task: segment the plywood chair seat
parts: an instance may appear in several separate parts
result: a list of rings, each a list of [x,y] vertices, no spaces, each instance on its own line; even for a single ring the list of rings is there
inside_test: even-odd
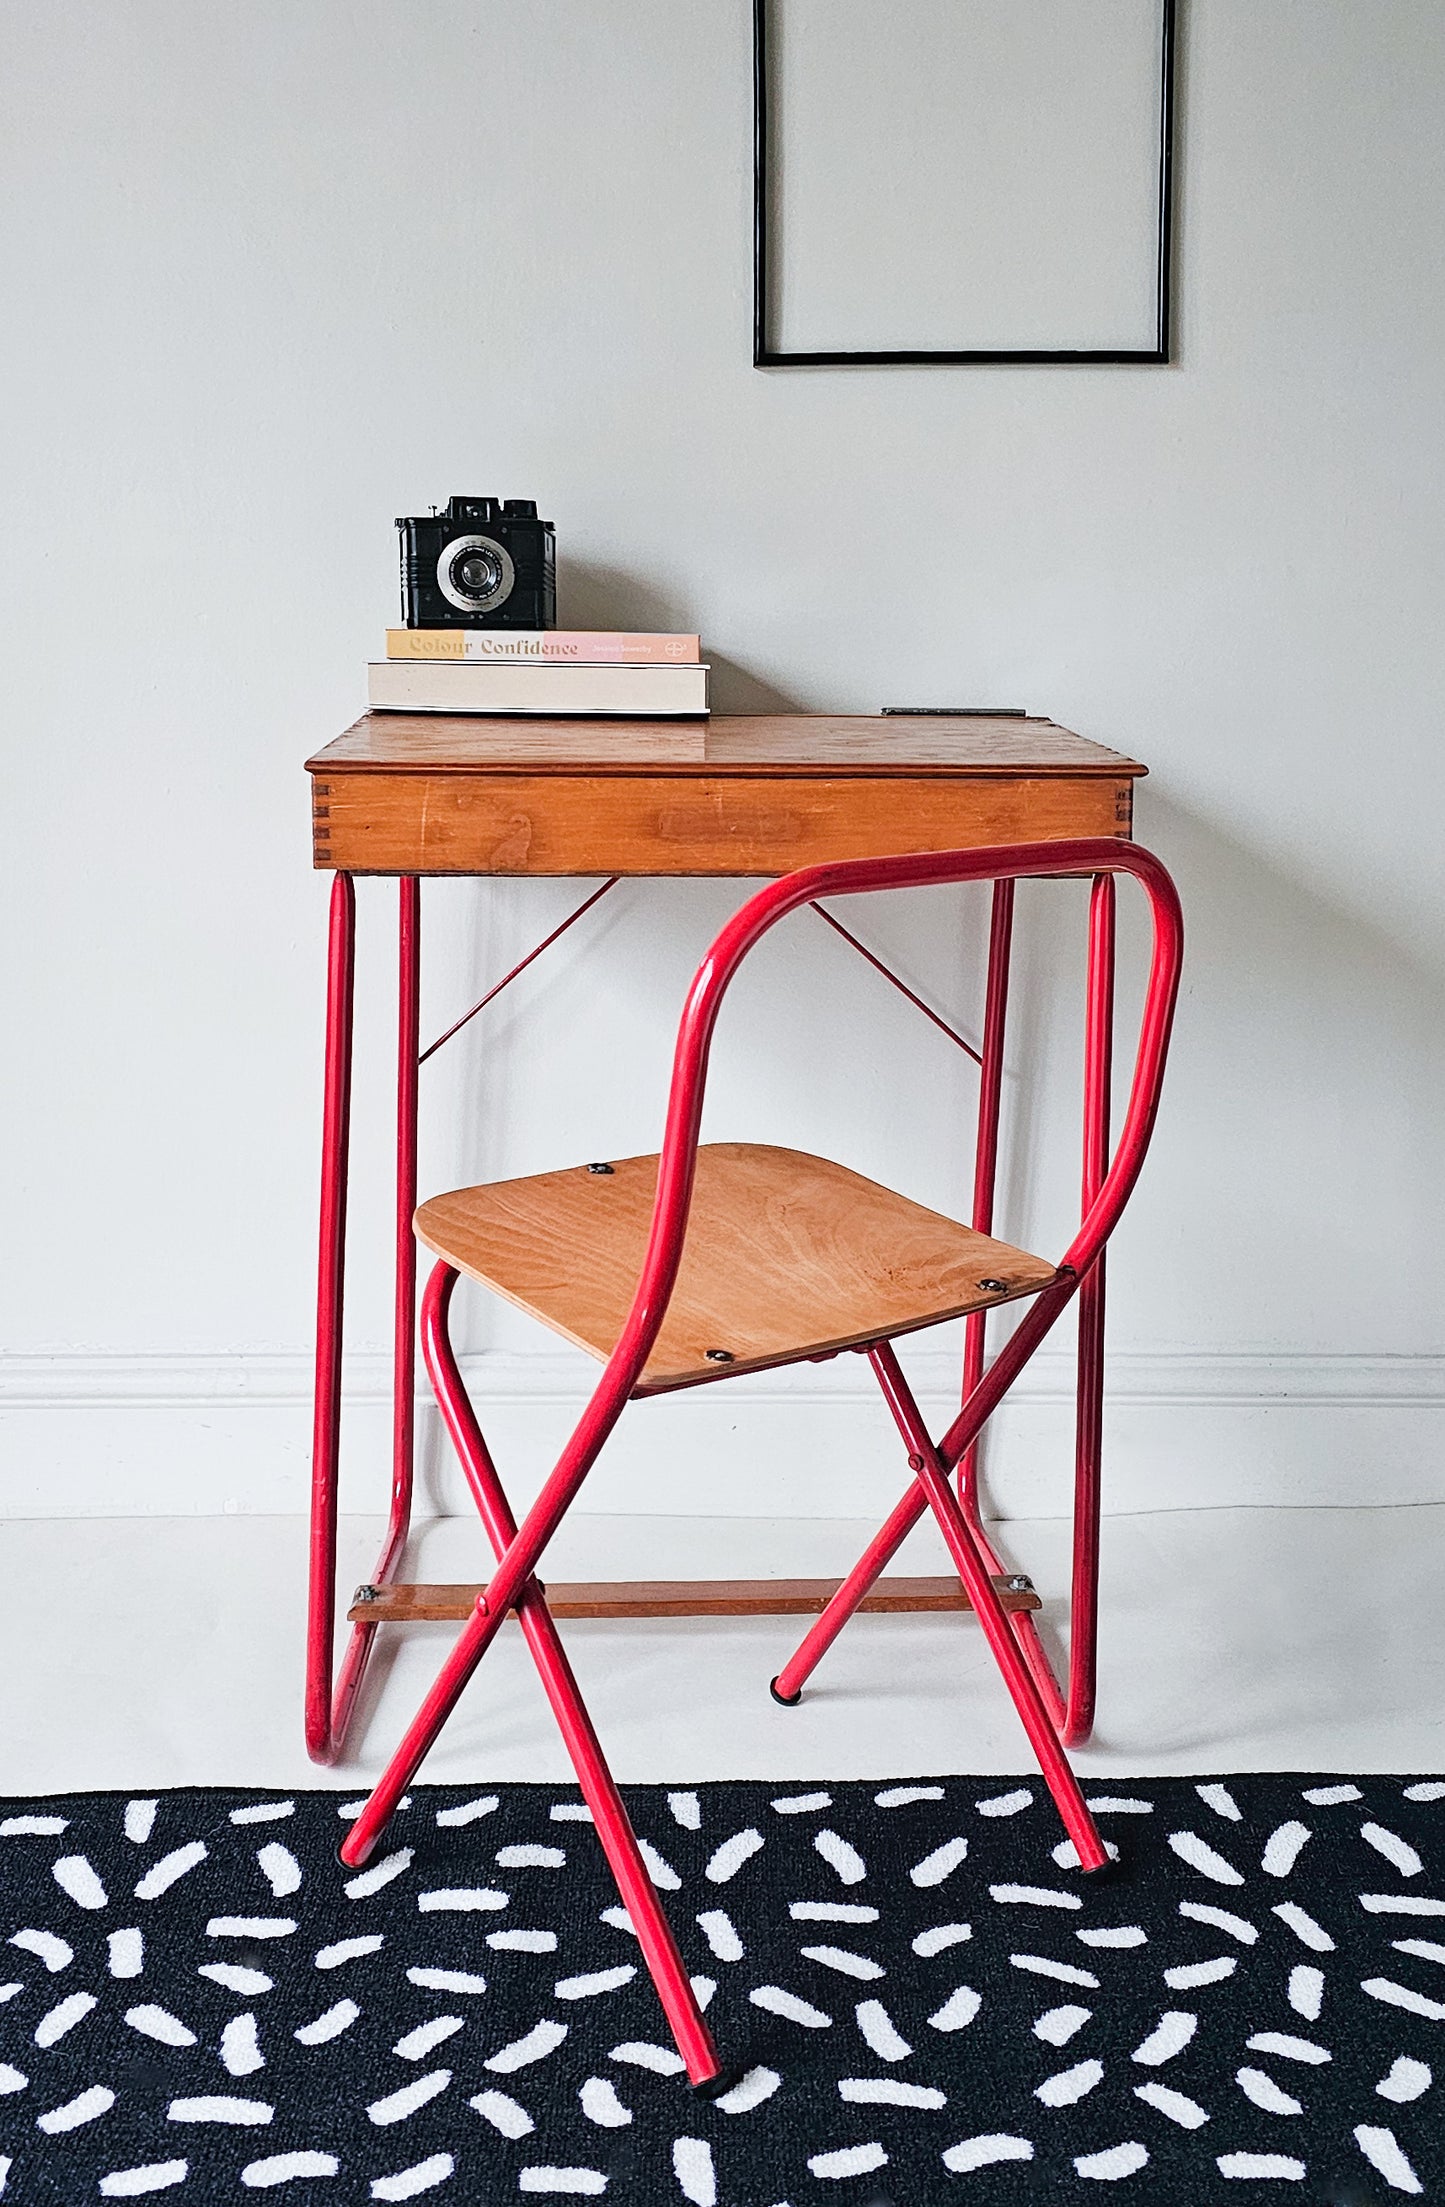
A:
[[[828,1159],[768,1144],[718,1143],[699,1147],[681,1268],[665,1319],[634,1392],[648,1394],[793,1362],[894,1336],[1038,1292],[1057,1279],[1056,1266],[944,1217]],[[648,1155],[456,1190],[425,1202],[416,1213],[417,1234],[433,1252],[605,1362],[618,1342],[636,1291],[653,1210],[659,1157]]]

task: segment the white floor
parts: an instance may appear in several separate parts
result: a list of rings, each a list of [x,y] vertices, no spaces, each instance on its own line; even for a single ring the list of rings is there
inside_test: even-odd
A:
[[[1372,1510],[1171,1512],[1112,1520],[1106,1531],[1099,1733],[1078,1766],[1091,1775],[1276,1769],[1435,1772],[1445,1766],[1445,1506]],[[378,1770],[456,1630],[444,1624],[385,1634],[346,1764],[326,1773],[307,1763],[299,1732],[306,1531],[298,1519],[238,1517],[10,1522],[0,1526],[1,1790],[8,1794],[201,1783],[356,1786]],[[618,1777],[639,1783],[737,1776],[796,1779],[1023,1771],[1030,1765],[1025,1741],[970,1617],[855,1619],[795,1711],[773,1705],[766,1684],[804,1628],[799,1619],[575,1623],[563,1629]],[[575,1518],[547,1559],[553,1577],[682,1576],[842,1572],[869,1529],[846,1520]],[[563,1779],[569,1770],[515,1626],[508,1624],[423,1773],[434,1780]],[[1067,1585],[1066,1527],[1050,1521],[1010,1524],[999,1537],[1009,1559],[1031,1572],[1054,1618]],[[445,1580],[482,1576],[480,1529],[453,1518],[423,1529],[406,1576]],[[378,1528],[354,1518],[343,1529],[346,1586],[371,1571]],[[917,1569],[942,1567],[923,1545],[904,1559]]]

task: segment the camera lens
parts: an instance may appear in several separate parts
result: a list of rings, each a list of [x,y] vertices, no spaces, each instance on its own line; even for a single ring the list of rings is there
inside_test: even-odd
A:
[[[454,539],[443,547],[437,565],[437,582],[445,598],[462,613],[472,617],[484,614],[507,602],[517,581],[514,564],[506,545],[489,536],[470,534]]]
[[[460,589],[470,596],[479,598],[486,597],[496,589],[502,580],[502,568],[494,553],[488,552],[470,551],[454,563],[453,578]]]

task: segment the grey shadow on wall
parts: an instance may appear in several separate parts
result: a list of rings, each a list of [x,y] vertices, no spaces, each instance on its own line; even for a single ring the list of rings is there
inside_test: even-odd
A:
[[[1436,1251],[1445,1232],[1445,1179],[1423,1133],[1408,1163],[1381,1116],[1402,1089],[1419,1100],[1445,1091],[1445,968],[1430,952],[1318,887],[1162,790],[1155,775],[1141,786],[1137,839],[1164,859],[1179,887],[1185,911],[1184,980],[1159,1122],[1137,1202],[1151,1203],[1150,1186],[1166,1158],[1208,1173],[1222,1194],[1230,1185],[1234,1159],[1279,1158],[1281,1172],[1290,1169],[1302,1112],[1324,1101],[1341,1110],[1353,1089],[1378,1108],[1342,1117],[1340,1179],[1320,1186],[1319,1241],[1307,1251],[1269,1250],[1264,1219],[1258,1252],[1236,1248],[1230,1257],[1241,1335],[1267,1336],[1279,1259],[1317,1265],[1341,1287],[1331,1205],[1363,1176],[1407,1172],[1419,1190],[1411,1244],[1391,1260],[1407,1265],[1410,1295],[1435,1303]],[[1022,1077],[1047,1046],[1044,983],[1057,967],[1044,916],[1022,890],[1016,940],[1017,986],[1010,1002],[1009,1071],[1017,1085],[1009,1150],[1001,1181],[1000,1218],[1024,1219],[1042,1134]],[[1147,927],[1139,898],[1120,891],[1120,997],[1116,1028],[1115,1125],[1125,1096],[1147,952]],[[1178,1232],[1196,1233],[1202,1222],[1180,1215]],[[1379,1341],[1360,1344],[1385,1353],[1400,1344]],[[1313,1068],[1302,1090],[1298,1066]]]
[[[558,571],[559,626],[582,629],[653,630],[693,633],[705,626],[684,585],[666,585],[653,578],[597,562],[559,556]],[[798,699],[757,673],[714,649],[703,633],[703,655],[711,668],[710,694],[713,710],[731,713],[782,713],[803,710]]]
[[[1445,1235],[1445,1177],[1430,1133],[1445,1086],[1445,970],[1428,952],[1161,790],[1153,777],[1141,789],[1137,835],[1168,864],[1182,894],[1186,925],[1184,983],[1155,1141],[1112,1255],[1110,1345],[1128,1349],[1119,1320],[1126,1308],[1151,1310],[1182,1341],[1204,1324],[1224,1351],[1296,1353],[1332,1337],[1366,1358],[1439,1354],[1439,1250]],[[1011,1114],[998,1209],[999,1231],[1029,1241],[1028,1196],[1045,1146],[1045,1105],[1026,1077],[1049,1047],[1040,1006],[1056,959],[1041,910],[1020,897],[1019,989],[1012,1003],[1006,1108]],[[999,1543],[1008,1562],[1028,1569],[1028,1538],[1014,1540],[1007,1517],[1035,1515],[1041,1466],[985,1437],[986,1515],[1003,1514]],[[1177,1716],[1168,1742],[1111,1731],[1106,1693],[1094,1745],[1121,1755],[1249,1747],[1208,1722],[1206,1708],[1250,1707],[1249,1694],[1231,1695],[1227,1675],[1198,1707],[1199,1725]],[[1283,1611],[1271,1725],[1317,1723],[1311,1667],[1287,1641],[1292,1609]],[[1147,953],[1147,926],[1133,898],[1121,892],[1119,1037],[1131,1043]],[[1103,1645],[1127,1643],[1135,1591],[1109,1580],[1109,1527],[1104,1525]],[[1181,1669],[1227,1666],[1235,1660],[1228,1634],[1180,1646]],[[1064,1451],[1048,1457],[1048,1515],[1067,1512],[1072,1468]],[[1358,1680],[1355,1709],[1385,1706],[1393,1683],[1367,1661]],[[1042,1629],[1056,1663],[1065,1661],[1059,1588],[1048,1589]],[[1264,1453],[1251,1469],[1261,1506],[1289,1504]],[[1390,1465],[1360,1464],[1360,1502],[1377,1498]],[[1122,1052],[1115,1080],[1116,1130],[1130,1070]],[[1399,1339],[1397,1313],[1418,1312],[1418,1337]],[[1074,1328],[1066,1315],[1050,1345],[1071,1352]],[[1384,1606],[1392,1589],[1365,1583],[1359,1598]],[[1110,1502],[1110,1435],[1106,1424],[1103,1500]],[[1280,1336],[1307,1319],[1312,1336],[1288,1343]],[[1147,1241],[1130,1230],[1147,1213]],[[1364,1631],[1359,1645],[1384,1647]]]
[[[694,611],[683,588],[607,564],[558,555],[558,626],[581,629],[644,631],[691,630],[695,624]]]

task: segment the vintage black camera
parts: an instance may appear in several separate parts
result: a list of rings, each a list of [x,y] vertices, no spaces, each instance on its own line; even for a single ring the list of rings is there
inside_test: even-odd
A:
[[[399,517],[403,619],[408,628],[440,626],[550,629],[556,625],[554,525],[538,519],[534,500],[452,496],[442,512],[423,517]]]

